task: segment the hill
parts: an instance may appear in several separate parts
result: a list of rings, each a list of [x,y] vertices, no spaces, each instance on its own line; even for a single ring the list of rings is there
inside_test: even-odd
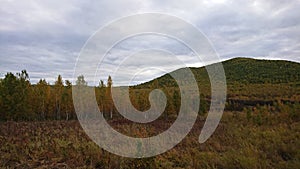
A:
[[[237,84],[235,83],[244,84],[284,84],[291,83],[295,84],[300,85],[300,65],[299,63],[281,60],[262,60],[246,58],[235,58],[222,62],[225,72],[227,84]],[[174,80],[168,73],[158,78],[142,84],[135,86],[135,88],[150,88],[153,84],[156,80],[158,82],[159,86],[172,87],[177,85]],[[198,68],[190,68],[192,71],[198,83],[205,84],[209,83],[209,79],[205,67]],[[175,72],[180,70],[180,69],[173,71]]]

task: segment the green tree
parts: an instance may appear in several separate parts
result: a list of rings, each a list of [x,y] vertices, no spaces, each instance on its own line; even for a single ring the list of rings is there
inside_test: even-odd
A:
[[[16,119],[25,120],[31,120],[36,119],[36,116],[32,110],[32,106],[30,103],[30,97],[32,94],[31,86],[29,76],[26,70],[23,70],[19,73],[17,73],[18,84],[17,88],[18,87],[17,91],[18,91],[17,97],[19,97],[20,101],[18,105],[16,105],[17,109]]]
[[[1,83],[1,91],[0,95],[3,107],[0,109],[1,113],[1,116],[3,120],[12,120],[13,118],[13,114],[16,113],[15,104],[16,106],[17,102],[21,102],[19,100],[15,100],[16,95],[18,91],[17,90],[18,83],[17,78],[14,74],[10,72],[11,73],[7,73]]]
[[[87,82],[85,80],[83,75],[79,75],[81,76],[78,76],[76,81],[76,85],[81,86],[87,86]]]
[[[37,105],[34,106],[36,106],[38,110],[37,110],[40,117],[40,119],[45,120],[46,116],[45,117],[46,111],[46,106],[47,98],[49,98],[50,97],[46,95],[49,95],[48,88],[49,84],[47,83],[45,79],[40,79],[36,86],[36,93]]]
[[[58,75],[57,80],[56,80],[54,85],[55,95],[55,107],[56,115],[56,119],[59,120],[61,119],[61,104],[62,100],[63,88],[64,87],[63,82],[61,75]]]
[[[2,106],[1,111],[0,109],[1,114],[1,118],[4,120],[20,120],[33,119],[35,118],[30,109],[31,108],[29,102],[30,101],[28,97],[29,97],[31,91],[28,73],[27,74],[26,70],[22,70],[21,72],[16,74],[16,76],[12,73],[7,73],[4,78],[1,82],[0,89],[1,93],[0,94],[0,98]]]
[[[68,89],[72,87],[72,83],[68,80],[65,80],[65,84]]]
[[[66,87],[64,89],[62,98],[63,108],[65,115],[65,119],[67,120],[72,119],[74,115],[73,114],[72,112],[74,112],[73,104],[72,93],[72,84],[69,80],[65,80]]]

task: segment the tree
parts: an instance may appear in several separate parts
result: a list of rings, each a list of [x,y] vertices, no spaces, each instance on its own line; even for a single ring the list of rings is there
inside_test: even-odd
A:
[[[63,81],[61,75],[58,75],[57,81],[56,79],[54,86],[55,92],[55,102],[56,118],[58,120],[60,120],[61,116],[61,107],[62,95],[64,84],[63,86]]]
[[[68,87],[66,88],[71,88],[72,84],[69,80],[65,80],[65,85]]]
[[[14,74],[10,72],[11,73],[7,73],[1,83],[1,91],[0,95],[3,107],[2,108],[0,111],[2,111],[1,113],[1,117],[5,120],[10,120],[13,118],[13,114],[14,114],[16,110],[15,111],[14,105],[19,101],[14,99],[17,92],[16,88],[17,88],[18,83],[17,78]]]
[[[107,106],[106,111],[107,109],[110,114],[110,118],[112,118],[113,114],[112,115],[113,107],[112,99],[111,90],[112,86],[113,82],[112,84],[112,80],[111,76],[108,76],[107,84],[106,93],[106,98],[105,96],[106,104],[106,108]]]
[[[85,80],[83,75],[79,75],[81,76],[78,76],[76,81],[76,85],[81,86],[87,86],[87,82]]]
[[[100,80],[99,85],[100,90],[101,88],[105,88],[106,87],[103,80]]]
[[[1,117],[4,120],[19,120],[34,119],[34,117],[30,109],[29,99],[28,98],[30,94],[30,88],[31,86],[29,81],[29,77],[26,71],[27,70],[22,70],[21,72],[16,74],[16,76],[12,73],[11,72],[6,74],[4,79],[1,81],[0,90],[0,98],[2,106],[1,111],[0,109]]]
[[[105,85],[103,80],[100,80],[98,88],[96,90],[96,96],[98,104],[100,111],[101,112],[105,111],[104,110],[104,106],[105,92],[106,85]]]
[[[65,114],[65,119],[68,120],[72,118],[73,116],[72,112],[74,112],[73,102],[72,95],[72,83],[68,80],[65,81],[66,87],[64,88],[62,100]]]
[[[38,112],[40,116],[40,119],[45,120],[46,103],[47,99],[49,96],[47,98],[47,95],[49,95],[49,91],[47,91],[48,89],[49,84],[47,83],[45,79],[40,79],[36,86],[37,99],[38,103],[37,104],[39,105],[36,105],[38,109]]]
[[[32,112],[32,108],[30,102],[30,97],[32,92],[31,90],[31,86],[29,76],[26,70],[23,70],[19,73],[17,73],[18,84],[17,88],[18,87],[17,91],[19,91],[17,95],[18,98],[19,96],[20,101],[18,105],[15,106],[18,106],[18,110],[16,115],[18,120],[19,119],[24,120],[28,119],[32,119],[31,120],[36,118],[34,113]]]
[[[87,86],[87,82],[85,80],[83,75],[81,75],[77,77],[76,84],[74,87],[74,90],[75,88],[77,92],[73,93],[74,94],[73,97],[78,98],[78,101],[80,101],[76,103],[80,104],[78,106],[80,107],[80,111],[77,111],[77,116],[79,119],[83,118],[87,118],[88,116],[87,112],[86,111],[92,106],[89,106],[90,102],[87,100],[91,100],[90,99],[86,93],[89,91],[89,87]]]

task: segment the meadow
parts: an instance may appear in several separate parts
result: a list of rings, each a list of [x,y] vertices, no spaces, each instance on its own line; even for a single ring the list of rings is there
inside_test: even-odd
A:
[[[93,142],[85,133],[77,120],[66,121],[20,122],[4,122],[0,123],[0,166],[4,168],[116,168],[226,168],[298,168],[300,165],[300,124],[299,117],[287,112],[274,113],[266,112],[259,114],[259,111],[250,115],[246,111],[240,112],[225,112],[221,121],[217,129],[211,138],[203,144],[198,143],[198,138],[206,116],[199,116],[192,130],[184,140],[173,149],[163,154],[151,158],[139,159],[126,158],[117,156],[102,149]],[[113,120],[109,122],[115,129],[127,135],[132,135],[142,137],[146,137],[160,131],[172,124],[172,118],[167,122],[162,120],[150,125],[131,123],[121,120]]]

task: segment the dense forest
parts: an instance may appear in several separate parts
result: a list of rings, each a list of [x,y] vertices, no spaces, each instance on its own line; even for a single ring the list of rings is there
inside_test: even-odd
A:
[[[257,105],[274,106],[279,105],[283,103],[295,105],[299,104],[300,98],[300,64],[286,61],[280,61],[260,60],[241,58],[237,58],[223,62],[227,80],[228,88],[228,98],[226,106],[226,110],[240,110],[253,107]],[[58,76],[54,84],[49,84],[45,79],[41,79],[37,84],[31,84],[26,69],[17,74],[7,73],[4,78],[0,80],[0,120],[4,121],[11,120],[16,120],[20,121],[29,120],[65,120],[76,119],[76,115],[74,109],[72,99],[72,83],[68,80],[63,80],[62,76]],[[166,75],[145,83],[135,86],[130,87],[130,98],[133,105],[138,109],[143,111],[150,107],[148,99],[149,94],[153,89],[158,88],[162,89],[165,93],[167,97],[167,106],[163,116],[170,116],[175,115],[179,108],[180,98],[179,90],[178,86],[168,73]],[[94,88],[100,111],[107,117],[120,117],[112,103],[111,95],[111,91],[113,84],[113,79],[109,76],[106,82],[100,79],[99,85]],[[198,114],[206,114],[210,100],[210,85],[208,75],[204,67],[199,68],[191,68],[198,82],[202,100]],[[75,85],[88,85],[83,76],[78,76]]]

